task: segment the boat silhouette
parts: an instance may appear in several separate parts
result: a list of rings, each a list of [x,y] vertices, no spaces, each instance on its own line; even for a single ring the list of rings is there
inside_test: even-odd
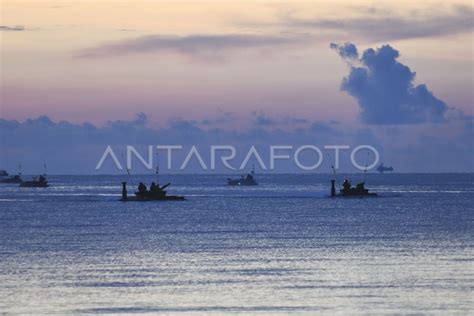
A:
[[[332,163],[331,168],[333,171],[334,177],[331,181],[331,189],[330,196],[333,197],[376,197],[378,193],[373,193],[369,192],[369,190],[365,188],[365,182],[366,176],[368,169],[368,161],[365,166],[364,175],[364,180],[353,187],[348,179],[344,180],[338,194],[336,191],[336,186],[337,176],[336,169]]]
[[[365,188],[365,182],[358,183],[355,187],[352,187],[349,181],[345,179],[342,186],[338,193],[336,193],[336,186],[335,184],[336,180],[331,180],[331,197],[376,197],[378,193],[373,193],[369,192],[369,190]]]
[[[163,189],[168,187],[172,183],[168,183],[162,186],[157,185],[153,182],[148,191],[146,187],[141,181],[134,196],[128,196],[127,189],[127,183],[122,181],[122,196],[121,201],[160,201],[181,200],[185,200],[184,196],[167,195],[167,191]]]
[[[386,172],[391,172],[395,169],[391,166],[389,167],[384,166],[383,161],[381,164],[376,170],[381,173]]]
[[[19,170],[19,171],[17,175],[13,175],[9,176],[9,173],[5,170],[0,170],[0,183],[20,183],[22,182],[21,175],[21,165],[18,166]]]
[[[36,177],[29,181],[21,181],[20,183],[20,187],[35,187],[44,188],[49,186],[47,181],[44,175],[39,175],[41,176]]]
[[[14,175],[6,178],[2,178],[0,179],[0,183],[21,183],[22,181],[20,175]]]
[[[252,169],[251,173],[247,174],[247,176],[243,176],[243,174],[240,179],[236,179],[228,178],[227,181],[228,185],[231,186],[253,186],[258,185],[258,184],[255,179],[255,174],[254,167],[252,167]]]

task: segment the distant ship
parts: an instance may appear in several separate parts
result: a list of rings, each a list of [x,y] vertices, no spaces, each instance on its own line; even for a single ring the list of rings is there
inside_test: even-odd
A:
[[[36,177],[29,181],[21,181],[20,183],[20,187],[35,187],[44,188],[49,186],[47,181],[44,175],[40,175],[39,177]]]
[[[258,185],[258,184],[255,179],[255,173],[254,168],[253,166],[251,173],[247,174],[248,175],[244,177],[243,174],[240,179],[234,179],[228,178],[227,181],[229,186],[253,186]]]
[[[21,165],[18,166],[19,170],[17,175],[15,175],[9,176],[9,173],[5,170],[0,170],[0,183],[21,183],[22,179],[21,178]]]
[[[21,183],[22,181],[20,175],[15,175],[5,178],[0,178],[0,183]],[[7,175],[8,177],[8,172]]]
[[[376,169],[376,170],[381,173],[386,172],[391,172],[395,169],[392,166],[388,167],[384,166],[382,161],[381,165]]]

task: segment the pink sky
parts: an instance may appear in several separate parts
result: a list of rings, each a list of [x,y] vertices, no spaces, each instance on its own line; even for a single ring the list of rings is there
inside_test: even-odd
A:
[[[358,110],[356,101],[338,88],[349,68],[329,49],[329,42],[353,41],[362,49],[388,43],[401,51],[400,60],[417,72],[417,82],[427,84],[432,92],[449,105],[470,112],[472,104],[473,68],[472,25],[464,25],[466,8],[473,10],[470,1],[446,4],[431,2],[416,5],[406,2],[378,7],[370,1],[317,2],[313,4],[302,2],[259,2],[253,3],[130,1],[7,1],[2,2],[2,26],[1,117],[9,119],[22,119],[44,115],[60,120],[101,124],[109,120],[128,119],[138,112],[147,112],[153,123],[162,124],[171,118],[200,119],[218,116],[222,112],[231,112],[243,120],[255,110],[273,116],[303,117],[315,120],[336,120],[350,122],[356,121]],[[427,29],[418,33],[417,23]],[[371,30],[370,25],[380,25],[378,31]]]

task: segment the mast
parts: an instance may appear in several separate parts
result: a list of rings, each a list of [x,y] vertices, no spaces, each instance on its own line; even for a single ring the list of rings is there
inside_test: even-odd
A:
[[[328,152],[327,154],[331,162],[331,169],[333,170],[334,180],[337,186],[339,186],[337,179],[337,175],[335,167],[333,163],[332,158],[329,154]]]
[[[365,184],[366,178],[368,167],[368,162],[370,153],[367,149],[367,156],[365,168],[364,173],[363,183],[364,182]]]
[[[158,183],[159,183],[159,156],[158,151],[156,154],[157,160],[155,174],[156,174]]]

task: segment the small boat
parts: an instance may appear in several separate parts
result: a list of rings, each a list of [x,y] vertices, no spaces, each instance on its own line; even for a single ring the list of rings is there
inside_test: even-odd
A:
[[[38,177],[36,177],[29,181],[21,181],[20,183],[20,187],[33,187],[44,188],[49,186],[45,176],[41,175]]]
[[[227,181],[229,186],[253,186],[258,185],[258,184],[255,179],[255,172],[253,167],[251,173],[247,174],[247,176],[243,176],[243,174],[240,179],[234,179],[228,178]]]
[[[141,201],[139,202],[146,201],[164,201],[181,200],[185,200],[184,196],[167,195],[167,193],[164,189],[168,187],[172,183],[168,183],[161,187],[152,183],[149,190],[147,190],[146,186],[141,182],[138,188],[138,191],[135,192],[135,196],[129,197],[127,193],[127,183],[122,181],[122,196],[121,201]]]
[[[15,175],[5,178],[0,178],[0,183],[21,183],[22,181],[20,175]]]
[[[21,165],[19,165],[18,168],[19,168],[18,173],[19,174],[15,175],[9,176],[9,173],[5,170],[0,170],[0,183],[20,183],[22,182],[21,175]]]
[[[354,187],[351,186],[350,182],[346,179],[343,183],[341,190],[340,188],[340,192],[338,195],[336,192],[335,180],[331,180],[331,197],[376,197],[378,193],[373,193],[369,192],[369,190],[365,188],[365,182],[362,182],[358,184]]]

